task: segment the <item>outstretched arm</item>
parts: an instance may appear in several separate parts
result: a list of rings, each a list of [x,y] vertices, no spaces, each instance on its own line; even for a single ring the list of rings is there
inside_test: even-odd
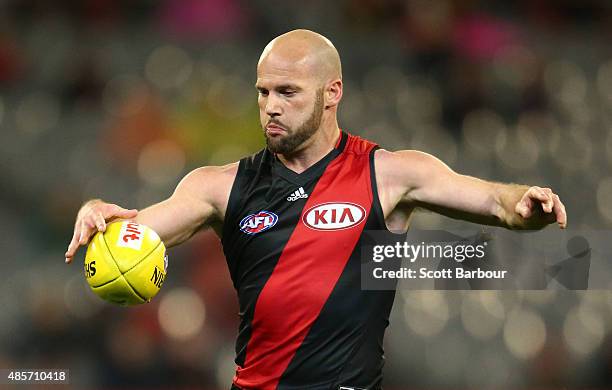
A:
[[[105,231],[107,223],[119,219],[131,219],[148,226],[158,233],[164,244],[168,247],[179,244],[188,239],[203,226],[222,221],[233,181],[236,175],[237,163],[221,167],[202,167],[191,172],[182,179],[173,193],[168,199],[139,211],[125,209],[117,205],[108,203],[98,199],[89,201],[82,206],[77,215],[73,236],[65,255],[66,263],[70,263],[79,247],[86,245],[91,237],[98,231]]]
[[[401,203],[416,207],[422,207],[450,217],[483,224],[503,226],[513,229],[538,229],[555,222],[563,229],[567,226],[567,217],[565,208],[559,197],[548,188],[532,187],[521,185],[490,182],[473,177],[456,173],[440,160],[426,153],[411,150],[392,152],[382,150],[377,153],[377,165],[382,171],[382,185],[387,195],[385,201],[393,208]]]

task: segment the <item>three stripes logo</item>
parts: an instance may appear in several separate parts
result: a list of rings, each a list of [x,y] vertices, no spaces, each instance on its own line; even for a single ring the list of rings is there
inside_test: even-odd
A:
[[[292,193],[291,193],[289,197],[287,197],[287,201],[292,202],[296,201],[296,200],[304,198],[308,198],[308,194],[306,194],[302,186],[300,188]]]

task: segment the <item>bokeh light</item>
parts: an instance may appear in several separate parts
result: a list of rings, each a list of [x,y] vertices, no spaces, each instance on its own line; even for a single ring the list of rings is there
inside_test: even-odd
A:
[[[612,205],[612,176],[608,176],[601,179],[598,184],[596,188],[596,198],[597,206],[599,213],[603,216],[608,220],[612,222],[612,207],[609,206]]]
[[[442,103],[440,95],[430,83],[422,83],[422,85],[414,85],[408,80],[408,85],[404,88],[398,90],[396,101],[398,115],[401,122],[405,127],[410,127],[437,123],[440,118],[442,110]]]
[[[470,112],[466,116],[463,122],[463,130],[464,140],[471,151],[482,157],[487,157],[496,150],[505,149],[508,136],[508,131],[503,119],[499,115],[492,111],[483,109]]]
[[[137,114],[143,108],[148,97],[148,89],[144,81],[139,76],[128,74],[116,76],[107,83],[103,91],[102,100],[103,105],[107,112],[114,116],[125,117]]]
[[[516,132],[510,133],[506,142],[498,142],[495,146],[495,150],[499,158],[506,167],[519,171],[524,170],[531,170],[537,164],[541,147],[535,134],[531,131],[521,126]]]
[[[576,63],[565,60],[550,62],[546,68],[544,74],[544,84],[549,95],[555,100],[561,103],[567,109],[571,109],[573,105],[577,105],[584,101],[587,91],[587,82],[583,71]]]
[[[504,321],[505,315],[504,308],[495,292],[472,292],[464,294],[461,309],[461,320],[466,331],[471,335],[477,339],[484,340],[488,340],[496,336],[500,331]]]
[[[547,333],[545,324],[540,314],[534,311],[526,309],[517,309],[510,312],[504,327],[504,338],[505,344],[508,349],[516,358],[523,359],[529,359],[535,357],[541,350],[546,340]]]
[[[155,49],[151,54],[147,61],[145,68],[145,72],[147,79],[160,89],[179,88],[188,80],[192,73],[193,69],[193,63],[187,52],[177,47],[171,46],[163,46]]]
[[[404,318],[409,328],[416,334],[422,337],[430,338],[435,336],[444,329],[449,319],[449,310],[443,291],[413,291],[405,294],[404,314]]]
[[[602,343],[605,333],[605,329],[603,320],[598,312],[586,305],[581,305],[571,309],[565,318],[563,326],[563,337],[570,350],[578,356],[583,357],[595,351]]]
[[[60,103],[54,95],[45,92],[39,91],[26,96],[17,107],[15,113],[15,122],[17,126],[23,133],[31,135],[37,135],[56,126],[60,118],[61,111]]]
[[[533,291],[534,290],[526,291],[519,291],[520,294],[524,300],[524,301],[536,306],[542,306],[553,303],[557,297],[557,290],[553,289],[549,290]]]
[[[612,166],[612,131],[608,131],[608,133],[606,137],[605,147],[605,151],[608,163],[611,168]]]
[[[558,145],[549,145],[551,155],[555,156],[554,162],[565,171],[570,172],[578,172],[588,170],[592,161],[593,145],[591,141],[581,130],[569,129],[563,138],[562,136]]]
[[[429,153],[440,159],[445,163],[449,165],[454,165],[457,161],[459,153],[457,144],[447,130],[428,125],[422,125],[421,130],[413,136],[411,143],[411,148]]]
[[[608,61],[600,65],[597,74],[597,87],[601,97],[603,98],[605,103],[612,107],[612,61]]]
[[[169,337],[180,340],[187,340],[193,338],[201,331],[205,321],[206,313],[204,302],[192,289],[185,287],[168,290],[163,296],[159,305],[158,318],[161,328]]]
[[[256,104],[256,95],[253,86],[249,84],[239,76],[224,76],[213,80],[211,84],[207,85],[206,102],[214,112],[222,117],[233,118],[246,114],[249,108]]]
[[[179,176],[183,170],[185,165],[186,159],[184,151],[174,142],[167,140],[156,140],[147,144],[142,150],[138,158],[138,171],[141,178],[145,183],[155,186],[163,186],[178,182]]]

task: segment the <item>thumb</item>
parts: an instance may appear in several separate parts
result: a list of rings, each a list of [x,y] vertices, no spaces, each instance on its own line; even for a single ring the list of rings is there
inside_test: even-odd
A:
[[[523,218],[528,218],[530,214],[529,209],[526,203],[522,201],[521,201],[516,204],[515,211],[518,214]]]

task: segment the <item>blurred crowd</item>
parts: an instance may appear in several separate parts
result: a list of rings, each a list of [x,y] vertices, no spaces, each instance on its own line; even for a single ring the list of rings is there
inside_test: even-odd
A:
[[[570,229],[610,229],[612,220],[612,3],[601,1],[354,0],[293,2],[276,0],[84,1],[6,0],[0,3],[0,242],[3,256],[0,289],[0,368],[70,368],[73,384],[106,387],[227,389],[233,374],[233,345],[238,323],[237,303],[217,237],[207,230],[170,252],[169,275],[159,296],[150,304],[128,309],[106,305],[88,290],[80,266],[84,250],[71,267],[62,264],[77,209],[86,199],[101,198],[128,207],[141,208],[168,197],[182,176],[197,166],[230,163],[264,146],[256,102],[255,67],[261,50],[272,37],[295,28],[310,28],[332,39],[343,60],[345,92],[339,115],[342,129],[370,138],[390,150],[412,148],[432,153],[458,171],[491,180],[551,186],[567,205]],[[386,388],[575,387],[605,387],[612,384],[612,291],[561,291],[403,291],[398,291],[387,340]],[[461,228],[467,224],[420,212],[412,223],[421,228]]]

